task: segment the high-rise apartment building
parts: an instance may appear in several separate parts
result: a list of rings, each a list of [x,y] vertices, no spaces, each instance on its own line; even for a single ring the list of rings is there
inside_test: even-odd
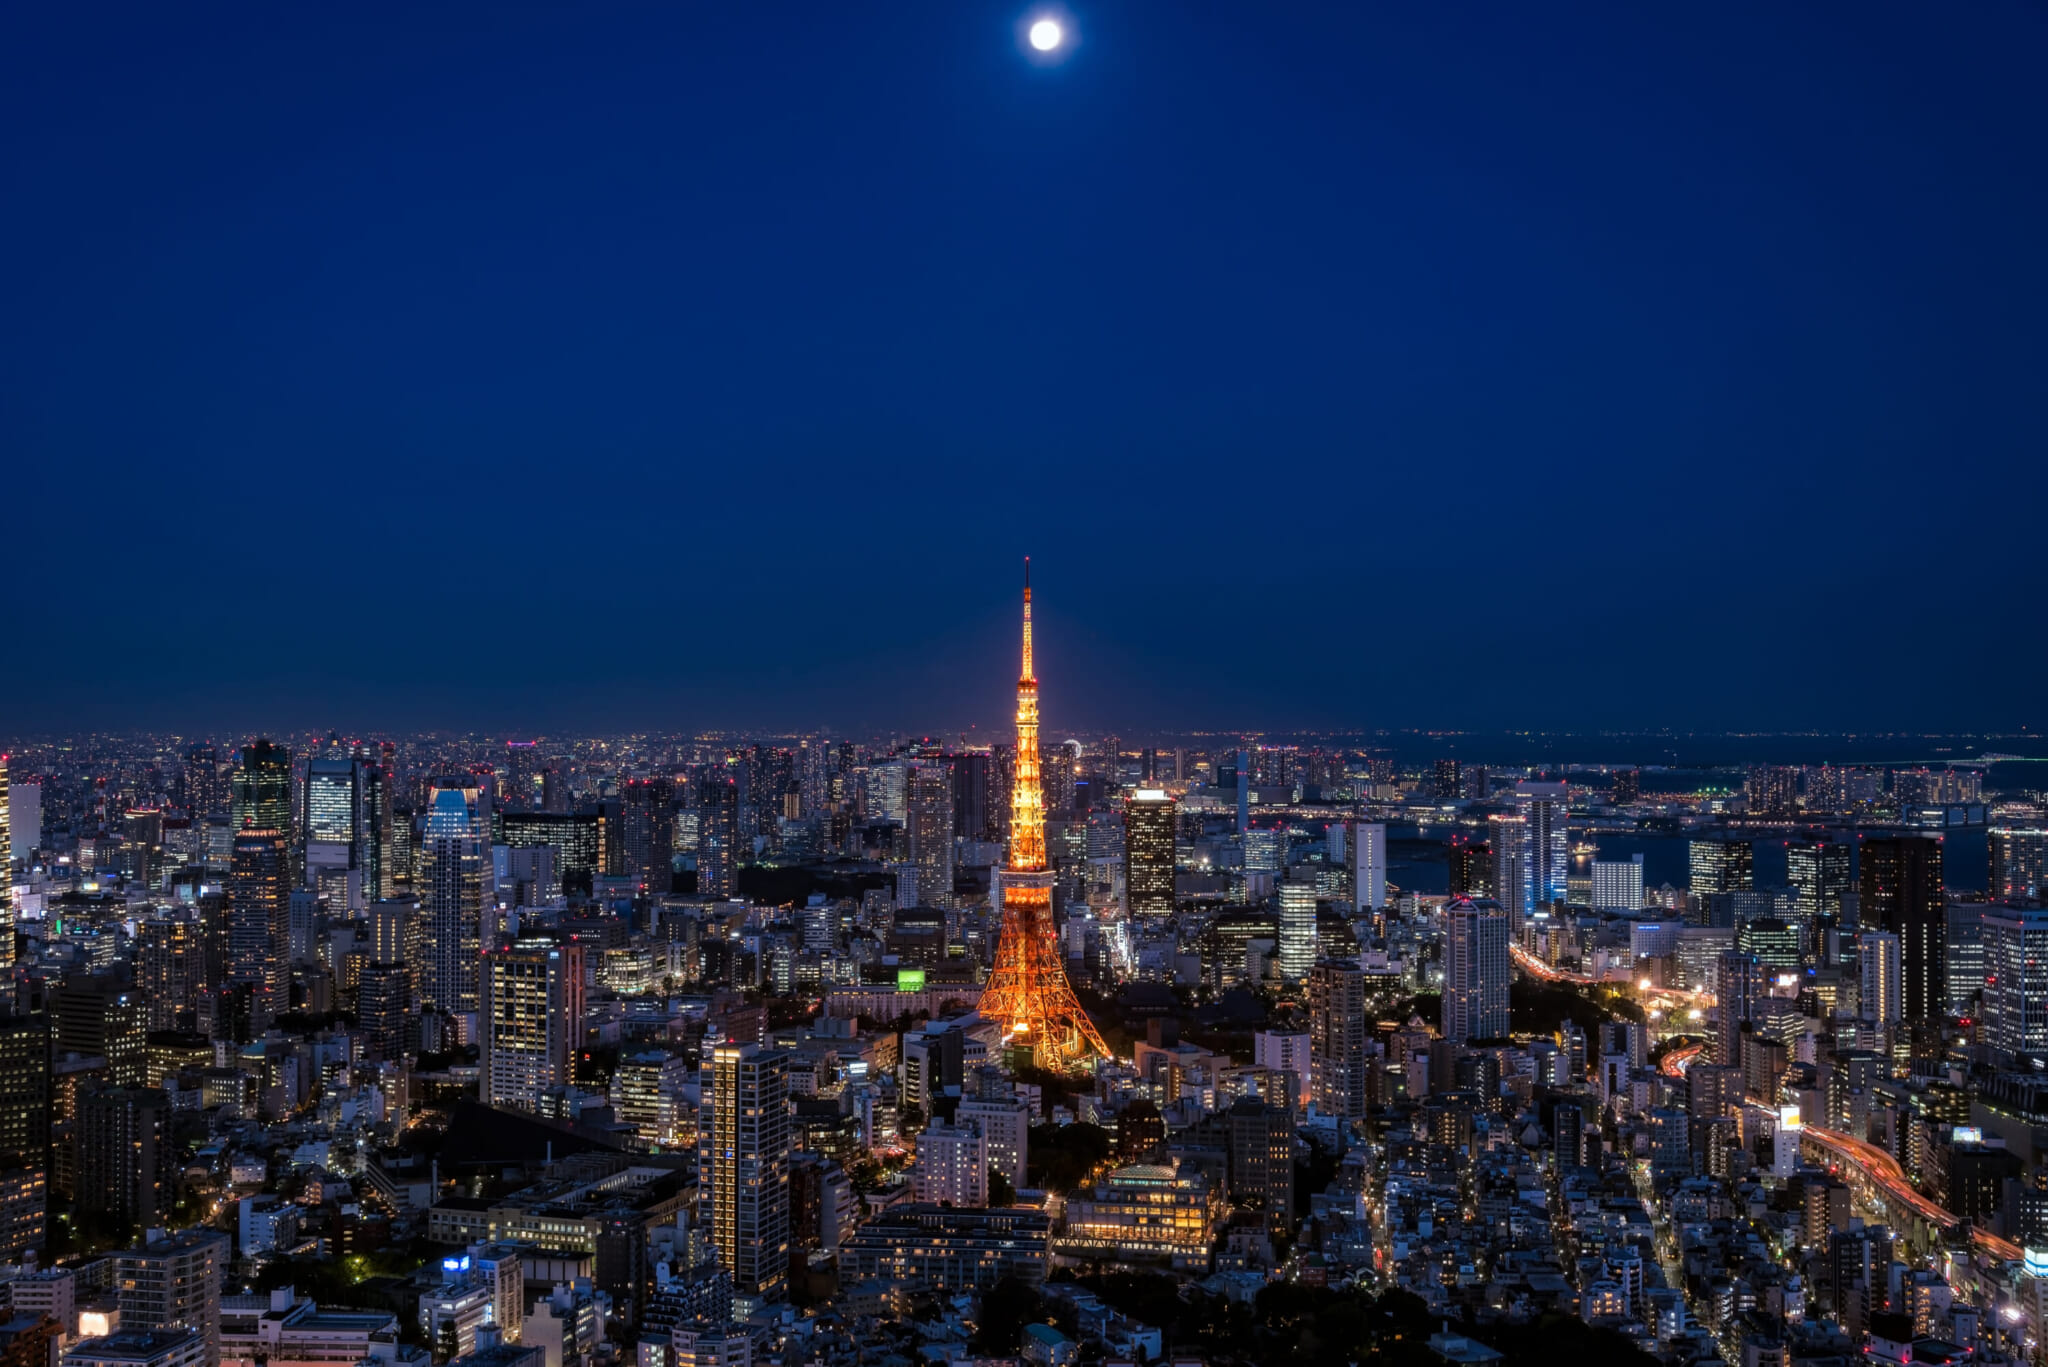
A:
[[[1905,1013],[1909,1022],[1939,1020],[1946,1008],[1946,923],[1942,867],[1942,842],[1934,838],[1905,837],[1865,840],[1860,852],[1859,917],[1863,927],[1886,930],[1899,937],[1904,970]]]
[[[1489,894],[1509,916],[1511,932],[1518,932],[1524,920],[1533,909],[1528,902],[1528,884],[1525,876],[1526,860],[1527,823],[1522,816],[1498,813],[1488,816],[1488,846],[1491,852]]]
[[[791,1126],[785,1055],[755,1044],[713,1046],[705,1069],[700,1133],[700,1197],[706,1226],[739,1295],[764,1303],[781,1299],[787,1287],[790,1236],[788,1174]]]
[[[198,1005],[210,987],[199,922],[168,914],[148,918],[138,924],[135,956],[136,984],[147,1012],[149,1030],[187,1030],[195,1027]]]
[[[223,1282],[232,1251],[229,1235],[214,1230],[192,1229],[164,1235],[115,1255],[114,1282],[123,1330],[159,1330],[188,1327],[198,1332],[205,1344],[207,1367],[219,1367],[221,1356],[221,1302]]]
[[[915,872],[917,905],[945,909],[954,906],[954,872],[955,868],[953,780],[951,765],[940,759],[926,759],[908,767],[905,803],[910,858]]]
[[[739,795],[736,777],[726,769],[716,769],[704,775],[698,786],[697,889],[700,896],[728,898],[737,891],[737,874],[741,859],[739,819]]]
[[[1486,841],[1467,841],[1454,838],[1448,849],[1448,891],[1451,896],[1487,897],[1493,895],[1491,844]]]
[[[1741,1062],[1740,1046],[1741,1026],[1752,1019],[1768,991],[1766,969],[1753,955],[1730,948],[1719,955],[1714,986],[1718,1017],[1715,1062],[1733,1067]]]
[[[83,1209],[100,1212],[132,1228],[149,1229],[166,1225],[175,1203],[176,1153],[171,1127],[171,1102],[167,1093],[156,1088],[114,1087],[82,1092],[78,1100],[77,1133],[78,1165],[78,1201]]]
[[[1317,956],[1317,901],[1315,884],[1304,880],[1289,879],[1278,886],[1279,930],[1277,953],[1282,977],[1289,982],[1298,982],[1305,978],[1315,964]]]
[[[477,1010],[484,911],[486,852],[462,790],[444,787],[435,796],[422,840],[417,885],[425,937],[426,972],[420,985],[425,1004],[446,1012],[465,1013]]]
[[[2048,821],[2037,817],[2028,820],[2006,819],[1993,823],[1988,832],[1989,893],[1996,900],[2016,900],[2037,897],[2048,898]]]
[[[50,1087],[51,1038],[47,1016],[0,1016],[0,1168],[47,1169],[50,1149],[51,1101]]]
[[[1387,869],[1386,828],[1383,823],[1358,822],[1350,832],[1349,844],[1352,866],[1355,908],[1358,912],[1379,911],[1386,906],[1386,875]]]
[[[227,937],[224,986],[249,990],[253,1010],[260,1010],[265,1023],[288,1010],[290,919],[290,883],[286,839],[281,829],[239,828],[233,839],[226,903]]]
[[[1864,931],[1856,937],[1860,981],[1859,1014],[1861,1019],[1883,1026],[1895,1025],[1904,1019],[1904,989],[1900,940],[1896,934],[1884,931]]]
[[[1987,968],[1984,992],[1984,1016],[1989,1044],[2008,1062],[2048,1060],[2048,909],[2001,905],[1987,910],[1983,915]]]
[[[483,954],[480,979],[480,1083],[485,1104],[537,1111],[544,1091],[571,1083],[573,1058],[581,1043],[585,1012],[584,947],[579,943],[522,945]]]
[[[1439,759],[1434,762],[1432,773],[1432,793],[1438,801],[1447,802],[1459,800],[1462,795],[1462,778],[1460,761],[1453,759]]]
[[[631,779],[621,786],[621,833],[625,873],[647,887],[652,895],[665,895],[670,891],[675,822],[675,793],[673,780],[660,777]]]
[[[1459,898],[1444,907],[1444,985],[1442,1005],[1442,1034],[1445,1039],[1460,1043],[1475,1039],[1504,1039],[1509,1033],[1508,993],[1511,976],[1508,917],[1496,902]]]
[[[1311,1098],[1319,1113],[1346,1121],[1364,1118],[1368,1106],[1367,997],[1365,976],[1356,960],[1326,959],[1315,964],[1309,974]]]
[[[1128,911],[1133,916],[1161,917],[1171,915],[1174,909],[1177,831],[1177,811],[1174,799],[1161,788],[1141,788],[1134,791],[1126,803],[1124,816],[1125,866]]]
[[[11,864],[12,856],[12,801],[9,779],[11,756],[0,752],[0,971],[11,967],[15,957],[15,912],[13,904]]]
[[[1569,871],[1568,816],[1568,791],[1565,783],[1524,780],[1516,784],[1514,813],[1522,819],[1522,874],[1525,910],[1534,911],[1566,900]]]

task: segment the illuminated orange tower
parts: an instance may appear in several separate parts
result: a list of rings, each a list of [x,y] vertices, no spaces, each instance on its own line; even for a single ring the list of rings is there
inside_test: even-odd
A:
[[[1010,1045],[1031,1045],[1038,1065],[1062,1071],[1076,1068],[1092,1053],[1109,1057],[1109,1049],[1078,1002],[1065,973],[1052,914],[1053,873],[1048,866],[1039,746],[1038,687],[1034,673],[1029,565],[1026,559],[1023,611],[1022,668],[1018,683],[1017,732],[1009,861],[1001,876],[1003,920],[995,966],[978,1005],[983,1016],[1007,1023]]]

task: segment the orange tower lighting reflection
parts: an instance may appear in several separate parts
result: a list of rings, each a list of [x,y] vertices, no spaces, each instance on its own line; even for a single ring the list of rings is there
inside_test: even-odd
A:
[[[1038,688],[1034,670],[1029,563],[1026,559],[1023,610],[1022,669],[1018,683],[1017,734],[1009,859],[1002,875],[1002,928],[994,967],[979,1004],[982,1015],[1008,1025],[1008,1044],[1029,1046],[1038,1065],[1061,1071],[1075,1070],[1092,1055],[1109,1056],[1110,1051],[1076,998],[1065,972],[1052,915],[1053,874],[1048,866],[1039,746]]]

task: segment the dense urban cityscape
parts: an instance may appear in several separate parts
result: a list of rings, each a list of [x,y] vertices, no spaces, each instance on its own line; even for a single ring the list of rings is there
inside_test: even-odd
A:
[[[1385,5],[1374,0],[927,0],[878,6],[549,0],[167,5],[9,5],[0,46],[1,466],[11,609],[0,666],[0,1367],[2048,1367],[2048,635],[2039,628],[2048,461],[2048,11],[2037,0]]]
[[[9,862],[10,968],[0,1038],[0,1214],[8,1362],[35,1367],[322,1367],[748,1367],[753,1364],[1355,1361],[1366,1355],[1473,1364],[1568,1348],[1599,1360],[1752,1366],[2036,1361],[2048,1289],[2048,814],[2035,765],[1980,740],[1969,758],[1907,765],[1487,765],[1487,737],[1042,739],[1028,581],[1014,735],[1006,742],[825,736],[22,738],[7,756],[0,852]],[[1982,886],[1950,855],[1979,837]],[[1401,762],[1419,744],[1475,756]]]

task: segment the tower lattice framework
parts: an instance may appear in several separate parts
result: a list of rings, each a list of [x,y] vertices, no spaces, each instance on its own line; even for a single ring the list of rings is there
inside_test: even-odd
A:
[[[1011,1045],[1030,1045],[1039,1065],[1062,1071],[1073,1069],[1091,1054],[1110,1056],[1110,1051],[1077,1000],[1066,975],[1052,913],[1053,874],[1048,865],[1039,744],[1038,687],[1034,669],[1029,567],[1027,558],[1023,606],[1022,668],[1018,684],[1017,731],[1009,860],[1002,876],[1002,926],[995,964],[980,1001],[981,1015],[1007,1024]]]

